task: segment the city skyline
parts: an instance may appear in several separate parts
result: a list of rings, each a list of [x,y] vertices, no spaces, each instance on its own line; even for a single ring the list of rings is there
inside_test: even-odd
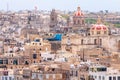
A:
[[[0,0],[0,6],[1,4],[0,10],[5,10],[5,11],[9,10],[12,11],[27,10],[33,10],[36,6],[38,10],[47,10],[49,11],[54,8],[55,9],[70,11],[72,11],[76,10],[76,7],[79,6],[80,6],[82,10],[95,11],[95,12],[97,11],[104,10],[115,11],[115,12],[120,10],[119,4],[120,2],[119,0],[112,0],[108,2],[107,0],[106,1],[102,0],[98,1],[94,0],[89,0],[91,1],[86,0],[82,1],[84,0],[71,0],[67,1],[67,0],[66,1],[62,0],[42,0],[44,1],[36,0],[19,0],[21,1],[13,0],[3,0],[5,1]]]

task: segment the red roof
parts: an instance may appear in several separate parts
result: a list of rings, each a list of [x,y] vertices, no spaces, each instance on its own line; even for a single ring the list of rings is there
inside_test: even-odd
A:
[[[107,30],[107,27],[104,25],[102,24],[98,25],[100,24],[96,24],[92,26],[92,30]]]
[[[83,13],[81,11],[77,11],[76,13],[75,11],[75,16],[83,16]]]

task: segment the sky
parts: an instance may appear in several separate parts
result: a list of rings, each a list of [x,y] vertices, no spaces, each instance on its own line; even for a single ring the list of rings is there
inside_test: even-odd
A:
[[[105,10],[114,11],[120,11],[120,0],[0,0],[0,10],[4,10],[7,11],[7,9],[12,11],[25,10],[32,10],[36,7],[34,6],[37,6],[37,9],[40,10],[47,10],[49,11],[53,9],[57,9],[69,11],[69,10],[72,11],[76,10],[77,7],[80,6],[82,10],[95,11]],[[7,7],[8,5],[8,9]]]

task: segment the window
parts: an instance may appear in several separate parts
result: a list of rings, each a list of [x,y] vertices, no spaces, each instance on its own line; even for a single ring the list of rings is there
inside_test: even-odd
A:
[[[41,45],[41,43],[38,44]]]
[[[95,76],[95,80],[97,77],[98,76]]]
[[[76,71],[76,75],[74,76],[78,76],[78,71]]]
[[[10,68],[13,69],[13,67]]]
[[[0,64],[3,64],[3,60],[0,60]]]
[[[118,76],[118,80],[120,80],[120,76]]]
[[[9,77],[9,80],[12,80],[12,77]]]
[[[102,39],[100,39],[100,45],[102,45]]]
[[[33,62],[36,63],[36,61]]]
[[[36,59],[37,58],[37,54],[33,54],[33,59]]]
[[[13,53],[13,51],[10,51],[10,53]]]
[[[13,61],[10,62],[13,63]]]
[[[109,80],[112,80],[112,77],[109,77]]]
[[[40,42],[40,39],[36,39],[35,42]]]
[[[91,70],[93,73],[94,68],[90,68],[90,72]]]
[[[104,34],[107,34],[106,30],[105,32],[104,30]]]
[[[2,80],[4,80],[4,77],[2,75]]]
[[[4,64],[8,64],[8,59],[5,59],[4,62]]]
[[[104,68],[97,68],[97,71],[106,71],[108,69]]]
[[[28,61],[25,61],[25,65],[28,65],[29,64]]]
[[[82,24],[84,24],[84,20],[82,20]]]
[[[5,79],[6,80],[8,80],[6,76]]]
[[[37,77],[36,74],[37,73],[32,73],[32,79],[35,79]]]
[[[100,34],[100,31],[97,31],[97,34]]]
[[[105,80],[105,77],[103,75],[102,80]]]
[[[81,41],[81,45],[83,45],[83,38]]]
[[[116,77],[113,77],[113,80],[116,80]]]
[[[39,74],[38,77],[40,80],[43,80],[43,75],[41,74]]]
[[[101,76],[99,76],[99,80],[101,80]]]
[[[47,60],[52,60],[52,58],[47,58]]]
[[[13,64],[18,65],[18,61],[15,59],[13,62]]]
[[[73,69],[71,72],[71,76],[73,76]]]
[[[94,39],[94,43],[96,46],[97,42],[97,39]]]
[[[41,47],[40,50],[41,52]]]

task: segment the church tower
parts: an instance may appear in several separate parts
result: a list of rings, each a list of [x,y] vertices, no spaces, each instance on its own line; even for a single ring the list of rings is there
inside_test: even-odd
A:
[[[52,29],[57,26],[58,21],[57,18],[57,14],[55,10],[56,9],[53,9],[50,15],[50,29]]]
[[[79,30],[80,28],[85,26],[84,16],[82,12],[80,7],[78,7],[76,12],[74,13],[73,18],[73,30]]]

